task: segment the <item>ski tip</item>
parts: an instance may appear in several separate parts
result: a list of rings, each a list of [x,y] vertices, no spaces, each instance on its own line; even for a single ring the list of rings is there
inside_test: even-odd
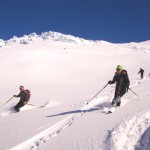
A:
[[[113,112],[112,111],[109,111],[105,114],[109,114]]]

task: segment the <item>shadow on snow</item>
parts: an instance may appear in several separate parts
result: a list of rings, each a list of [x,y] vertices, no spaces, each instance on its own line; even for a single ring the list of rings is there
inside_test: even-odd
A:
[[[104,102],[104,103],[94,106],[94,108],[91,108],[87,110],[76,110],[64,112],[52,115],[46,116],[47,117],[54,117],[64,115],[72,114],[83,113],[90,112],[103,109],[105,107],[110,107],[110,102]]]

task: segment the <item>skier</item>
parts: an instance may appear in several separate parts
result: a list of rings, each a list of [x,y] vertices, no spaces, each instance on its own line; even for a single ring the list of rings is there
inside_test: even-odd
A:
[[[141,79],[143,79],[144,71],[141,67],[138,73],[139,74],[140,72],[141,76]]]
[[[24,86],[20,86],[19,89],[20,89],[20,93],[18,95],[14,95],[14,97],[20,97],[20,100],[15,107],[14,107],[17,112],[19,112],[21,107],[22,107],[27,104],[30,98],[28,95],[27,90],[24,89]]]
[[[107,82],[109,83],[107,84],[114,84],[116,81],[116,86],[113,100],[112,101],[112,105],[120,106],[121,102],[121,98],[127,91],[128,93],[128,90],[130,83],[127,72],[126,70],[123,70],[121,65],[118,65],[116,69],[116,72],[114,76],[112,82],[111,80]]]

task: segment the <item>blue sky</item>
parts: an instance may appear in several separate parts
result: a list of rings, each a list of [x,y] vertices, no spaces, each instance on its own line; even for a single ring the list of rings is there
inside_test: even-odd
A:
[[[0,39],[7,40],[14,36],[18,36],[18,37],[35,32],[39,34],[46,31],[51,31],[60,32],[65,34],[69,34],[83,38],[87,39],[96,40],[103,40],[114,43],[138,42],[143,41],[150,40],[150,0],[0,0],[0,7],[1,5],[0,14]]]

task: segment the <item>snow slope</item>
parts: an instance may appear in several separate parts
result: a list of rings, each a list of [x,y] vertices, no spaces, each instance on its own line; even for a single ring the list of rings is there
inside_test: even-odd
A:
[[[0,66],[1,70],[0,79],[0,83],[1,98],[0,105],[6,104],[0,110],[1,137],[0,146],[0,150],[47,150],[51,149],[56,150],[119,150],[149,150],[149,142],[150,136],[149,132],[150,120],[150,105],[149,101],[150,95],[150,80],[148,76],[150,70],[149,66],[150,54],[150,42],[115,44],[102,41],[90,41],[69,35],[53,32],[46,32],[38,35],[34,33],[20,38],[15,37],[7,41],[0,40]],[[121,64],[128,72],[131,83],[130,88],[139,95],[140,100],[130,91],[123,97],[121,107],[116,109],[112,114],[104,114],[105,110],[109,107],[114,93],[114,85],[108,85],[98,96],[91,100],[94,95],[106,85],[109,80],[113,77],[117,64]],[[11,113],[13,108],[19,99],[13,98],[9,103],[5,104],[14,94],[18,94],[20,84],[31,90],[32,97],[30,103],[36,106],[27,105],[18,113]],[[139,68],[145,69],[145,77],[141,80],[138,74]]]

